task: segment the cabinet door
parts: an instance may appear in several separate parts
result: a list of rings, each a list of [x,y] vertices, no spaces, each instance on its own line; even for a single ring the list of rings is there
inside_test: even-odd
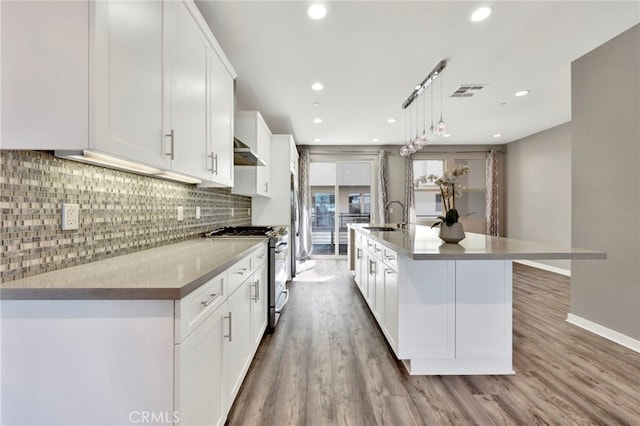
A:
[[[233,79],[212,47],[209,51],[210,55],[210,76],[209,94],[210,98],[209,107],[210,130],[209,147],[207,156],[211,170],[210,180],[223,186],[233,186],[233,135],[234,123],[233,119],[234,107]]]
[[[166,2],[167,16],[167,38],[169,42],[166,52],[167,79],[165,83],[167,88],[167,99],[165,105],[165,148],[171,159],[171,170],[205,179],[209,177],[207,154],[207,88],[208,76],[207,59],[208,43],[204,35],[186,7],[182,2]]]
[[[95,128],[91,147],[143,163],[163,168],[169,167],[169,161],[163,150],[163,2],[135,1],[99,1],[94,3],[95,48],[93,69],[95,78],[94,117]]]
[[[228,312],[230,328],[229,327],[228,349],[227,394],[230,398],[230,402],[234,399],[241,385],[251,360],[252,351],[251,348],[251,303],[251,290],[250,279],[241,284],[228,299]]]
[[[3,149],[84,149],[88,148],[89,82],[89,47],[87,29],[87,18],[89,14],[89,2],[2,1],[0,5],[2,22],[0,26],[2,91],[0,90],[2,122],[0,138]]]
[[[376,259],[375,270],[375,294],[376,296],[374,302],[376,318],[382,327],[384,323],[385,313],[385,272],[388,268],[384,265],[382,261]]]
[[[267,315],[268,303],[267,299],[268,291],[268,275],[266,265],[264,264],[254,273],[251,288],[252,286],[252,301],[251,305],[252,311],[252,351],[256,349],[261,341],[267,326]]]
[[[364,262],[362,260],[363,256],[363,252],[362,247],[360,243],[356,243],[354,256],[355,258],[354,264],[355,268],[355,275],[354,279],[359,288],[361,289],[363,277],[362,270]],[[355,237],[358,238],[358,236]]]
[[[256,193],[263,196],[270,197],[270,174],[271,166],[270,168],[271,156],[271,133],[259,116],[258,118],[257,131],[257,150],[258,154],[265,162],[267,166],[261,167],[257,167],[257,182]]]
[[[367,253],[367,268],[368,272],[367,283],[367,287],[366,298],[372,311],[375,312],[376,282],[377,273],[376,272],[377,268],[377,264],[375,258],[371,253]]]
[[[179,417],[179,425],[223,425],[226,418],[225,382],[226,372],[225,366],[226,358],[226,348],[224,341],[228,325],[225,319],[227,311],[226,305],[222,305],[207,318],[182,344],[176,345],[175,350],[176,373],[175,390],[175,410]]]
[[[398,330],[398,275],[397,271],[385,265],[384,270],[384,313],[383,328],[385,329],[388,340],[392,348],[397,352]]]

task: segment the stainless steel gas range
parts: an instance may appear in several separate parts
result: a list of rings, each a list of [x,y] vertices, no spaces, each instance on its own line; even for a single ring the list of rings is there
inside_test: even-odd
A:
[[[289,293],[286,286],[288,277],[287,266],[289,261],[288,238],[288,227],[284,226],[231,226],[216,229],[216,230],[206,233],[204,237],[213,238],[228,238],[237,237],[237,238],[266,235],[269,239],[268,250],[268,273],[269,279],[268,302],[269,306],[268,311],[268,331],[272,333],[276,326],[280,316],[288,300]]]

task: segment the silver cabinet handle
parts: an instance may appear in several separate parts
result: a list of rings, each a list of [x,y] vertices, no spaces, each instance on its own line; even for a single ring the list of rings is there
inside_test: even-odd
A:
[[[201,304],[205,307],[209,306],[213,301],[219,297],[223,293],[214,293],[212,294],[211,294],[209,299],[205,301],[202,301]]]
[[[395,273],[395,271],[391,269],[385,269],[385,273],[388,274]]]
[[[382,250],[376,247],[374,247],[374,251],[377,252],[383,251]]]
[[[207,157],[211,159],[211,168],[209,169],[212,173],[217,175],[218,173],[218,155],[215,153],[213,152]]]
[[[243,275],[244,273],[245,272],[246,272],[248,268],[242,268],[241,270],[233,272],[236,274],[238,274]]]
[[[258,278],[253,285],[254,289],[254,296],[251,298],[253,299],[255,303],[257,303],[259,299],[259,287],[260,281]]]
[[[173,159],[174,161],[175,148],[174,140],[175,142],[175,130],[173,129],[171,129],[170,133],[165,135],[166,137],[170,137],[171,142],[170,147],[171,147],[170,152],[171,153],[165,153],[166,156],[170,156],[172,161]]]
[[[229,331],[228,335],[223,336],[227,338],[228,338],[229,342],[232,342],[232,312],[229,312],[229,315],[224,317],[224,318],[229,320]]]
[[[358,248],[356,250],[356,258],[359,259],[361,258],[361,250],[362,249]]]
[[[395,257],[393,256],[385,255],[385,258],[390,261],[393,260],[395,260]]]
[[[376,273],[376,272],[375,268],[376,264],[374,261],[370,260],[369,261],[369,273],[372,274]]]

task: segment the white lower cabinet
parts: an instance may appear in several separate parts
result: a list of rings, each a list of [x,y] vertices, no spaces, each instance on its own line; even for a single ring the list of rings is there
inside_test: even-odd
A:
[[[227,317],[227,308],[226,303],[213,312],[194,332],[175,348],[175,362],[177,371],[175,389],[175,413],[180,425],[223,425],[226,418],[228,400],[225,386],[227,370],[227,348],[224,343],[226,332],[228,328]]]
[[[186,426],[223,425],[266,328],[267,296],[265,257],[267,248],[265,242],[224,271],[179,300],[0,300],[0,332],[2,336],[2,355],[0,359],[2,424],[130,424],[137,423],[172,424]]]
[[[229,295],[228,304],[229,336],[227,344],[228,352],[227,373],[228,371],[227,394],[233,399],[237,393],[250,363],[252,354],[251,347],[251,286],[247,279],[233,294]]]

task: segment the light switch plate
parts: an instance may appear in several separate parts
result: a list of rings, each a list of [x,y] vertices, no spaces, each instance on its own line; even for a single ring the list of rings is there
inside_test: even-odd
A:
[[[196,219],[200,219],[201,217],[201,210],[200,206],[196,206],[195,213],[195,215]]]
[[[183,221],[184,219],[184,210],[183,206],[178,206],[177,209],[177,220],[179,221]]]
[[[79,229],[79,204],[70,204],[66,203],[62,205],[62,221],[61,226],[62,230],[75,230]]]

